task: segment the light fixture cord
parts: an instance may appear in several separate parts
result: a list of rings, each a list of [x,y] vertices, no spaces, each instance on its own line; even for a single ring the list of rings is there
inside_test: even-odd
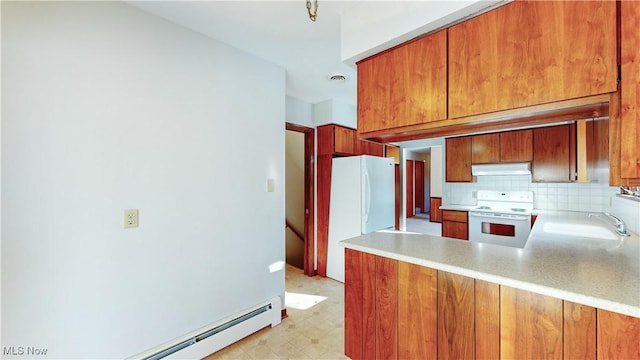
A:
[[[311,21],[315,22],[317,18],[318,4],[318,0],[314,0],[314,8],[313,12],[311,11],[312,5],[312,4],[311,0],[306,0],[306,5],[308,12],[309,17]]]

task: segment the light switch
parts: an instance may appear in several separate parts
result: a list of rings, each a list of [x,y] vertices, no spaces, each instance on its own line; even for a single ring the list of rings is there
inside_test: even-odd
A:
[[[267,180],[267,192],[274,192],[275,188],[275,180],[271,178],[270,178],[268,179]]]

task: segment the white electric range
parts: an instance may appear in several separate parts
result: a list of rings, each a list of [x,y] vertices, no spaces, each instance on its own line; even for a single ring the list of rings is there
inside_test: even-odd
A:
[[[499,191],[479,190],[477,194],[477,207],[470,210],[468,222],[469,230],[469,241],[475,242],[488,243],[521,248],[525,247],[531,228],[531,215],[534,204],[532,191]]]

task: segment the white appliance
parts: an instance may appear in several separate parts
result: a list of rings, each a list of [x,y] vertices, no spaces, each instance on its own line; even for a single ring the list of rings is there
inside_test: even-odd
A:
[[[395,226],[395,182],[394,159],[363,155],[359,156],[334,158],[332,164],[332,168],[329,215],[327,266],[326,276],[344,283],[344,248],[337,243],[340,241]]]
[[[531,227],[531,215],[533,208],[533,191],[488,191],[482,190],[477,192],[477,207],[469,211],[468,225],[469,229],[469,241],[495,244],[514,247],[523,248],[529,236]]]

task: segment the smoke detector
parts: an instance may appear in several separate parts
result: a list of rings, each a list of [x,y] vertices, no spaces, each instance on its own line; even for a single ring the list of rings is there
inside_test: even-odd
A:
[[[334,83],[343,83],[347,81],[348,79],[349,78],[345,75],[339,73],[335,73],[328,76],[327,75],[327,80]]]

